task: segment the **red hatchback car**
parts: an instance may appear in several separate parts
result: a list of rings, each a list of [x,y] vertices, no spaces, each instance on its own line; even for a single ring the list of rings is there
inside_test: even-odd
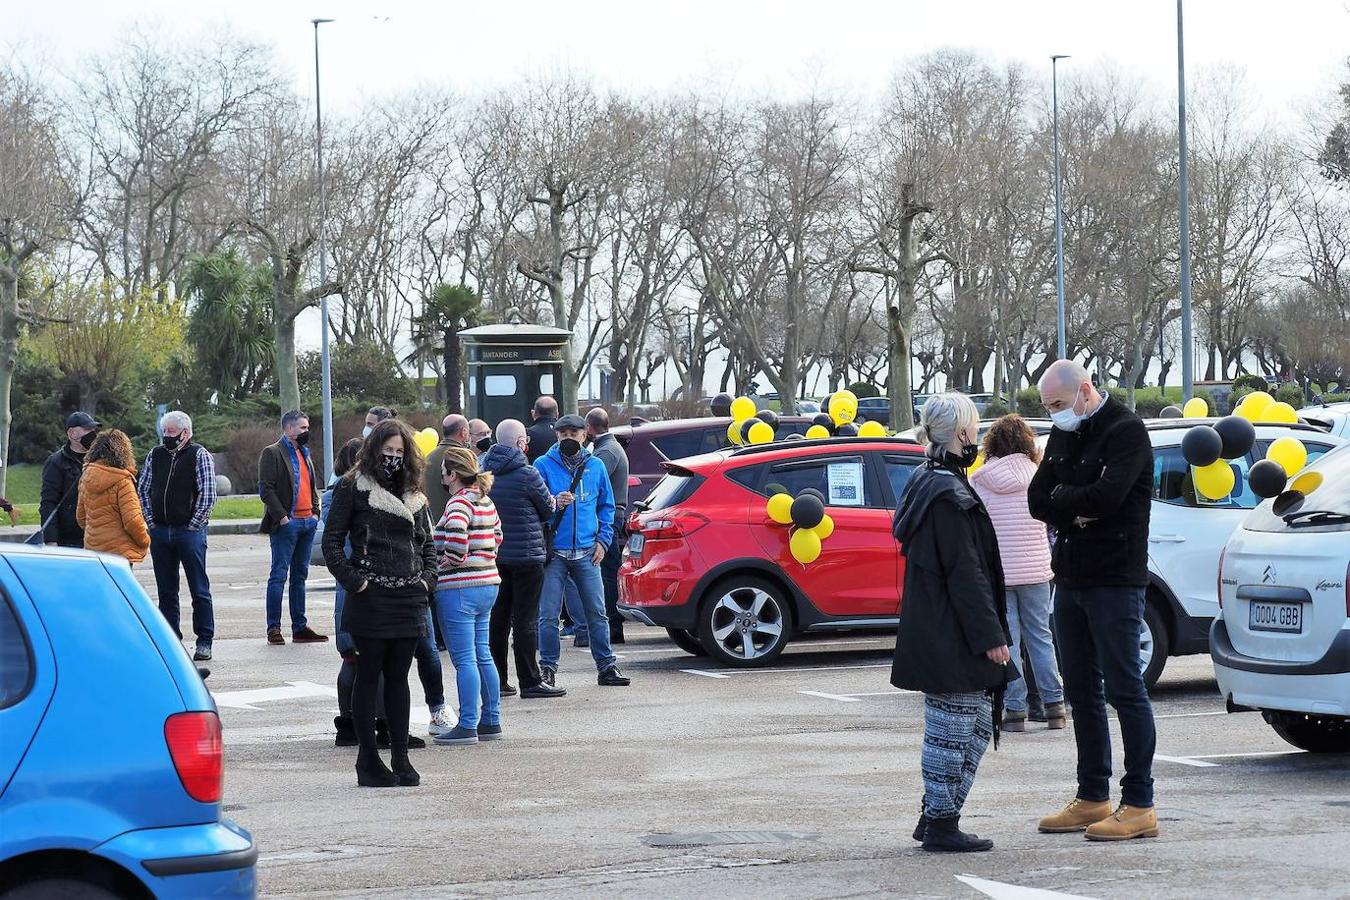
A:
[[[629,518],[630,535],[621,570],[619,610],[628,620],[665,628],[680,648],[730,666],[751,667],[771,664],[795,634],[896,625],[905,563],[891,532],[891,519],[899,493],[924,456],[918,445],[893,439],[834,438],[794,441],[715,452],[663,464],[667,473]],[[795,494],[808,487],[821,491],[835,526],[818,559],[805,567],[794,560],[788,549],[789,528],[774,523],[765,512],[771,484]]]

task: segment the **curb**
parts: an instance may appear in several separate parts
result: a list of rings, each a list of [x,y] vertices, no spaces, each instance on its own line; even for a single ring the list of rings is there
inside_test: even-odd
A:
[[[226,535],[257,534],[262,519],[240,519],[232,520],[212,521],[207,524],[207,535]],[[0,534],[0,543],[26,543],[39,529],[35,526],[25,526],[21,528],[10,529]]]

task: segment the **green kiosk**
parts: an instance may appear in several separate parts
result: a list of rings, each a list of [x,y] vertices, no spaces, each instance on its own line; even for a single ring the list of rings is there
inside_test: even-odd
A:
[[[531,421],[530,412],[536,398],[542,395],[561,396],[563,348],[572,337],[568,329],[529,324],[500,324],[475,327],[458,332],[464,346],[467,370],[466,398],[468,416],[485,420],[493,427],[504,418],[516,418],[528,425]]]

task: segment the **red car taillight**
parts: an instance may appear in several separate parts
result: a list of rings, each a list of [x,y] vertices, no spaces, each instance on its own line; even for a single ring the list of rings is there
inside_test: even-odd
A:
[[[196,711],[174,714],[166,720],[164,729],[166,743],[175,767],[185,790],[192,799],[202,803],[217,803],[221,800],[223,783],[223,748],[220,722],[217,713]]]
[[[629,475],[627,483],[629,488],[642,486],[641,477],[635,475]]]
[[[1226,552],[1226,546],[1221,552],[1218,565],[1217,586],[1218,593],[1217,594],[1219,608],[1222,610],[1223,606],[1223,569]]]
[[[646,540],[654,540],[684,538],[708,524],[709,520],[701,514],[690,512],[672,512],[661,517],[651,519],[643,524],[641,532]]]

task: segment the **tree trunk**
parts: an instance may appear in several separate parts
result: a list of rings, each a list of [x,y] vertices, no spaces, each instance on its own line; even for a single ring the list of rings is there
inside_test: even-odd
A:
[[[550,187],[548,198],[550,250],[550,279],[547,285],[556,326],[568,329],[572,327],[566,306],[562,277],[564,257],[564,236],[563,231],[564,195],[562,190]],[[580,376],[572,340],[567,340],[563,346],[561,397],[557,397],[563,415],[576,411]]]
[[[9,464],[11,418],[11,391],[17,359],[17,348],[20,322],[17,293],[17,266],[0,263],[0,498],[6,495],[6,480]]]
[[[463,404],[461,353],[462,348],[456,327],[448,327],[444,334],[443,361],[443,382],[445,386],[445,405],[448,414],[463,414]]]
[[[905,430],[914,427],[912,394],[910,387],[910,354],[909,335],[906,324],[897,303],[887,307],[888,341],[888,397],[891,410],[891,429],[897,431]]]
[[[278,387],[279,401],[282,412],[299,409],[300,405],[300,397],[295,349],[295,320],[293,315],[285,314],[274,314],[274,333],[275,345],[274,364]],[[279,302],[274,304],[274,311],[281,306]]]

